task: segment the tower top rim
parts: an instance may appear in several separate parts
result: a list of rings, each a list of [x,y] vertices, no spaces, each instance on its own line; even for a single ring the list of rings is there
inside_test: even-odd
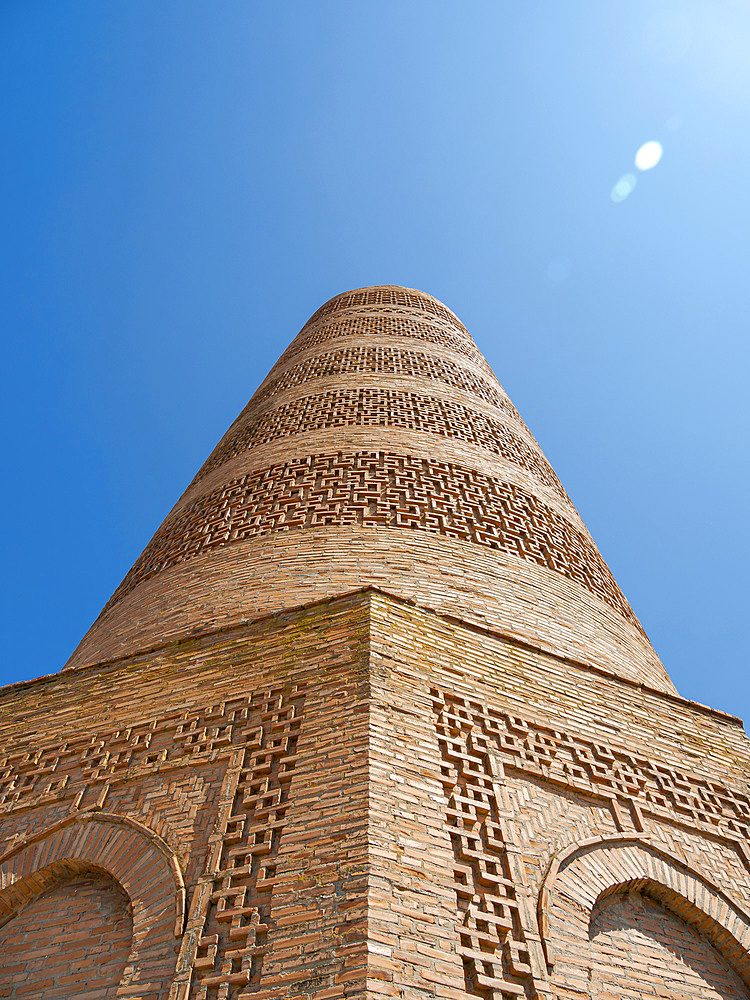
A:
[[[418,288],[397,284],[385,283],[357,287],[341,291],[324,302],[307,321],[307,325],[318,317],[332,312],[339,308],[338,301],[357,296],[366,296],[369,292],[375,295],[380,292],[393,292],[424,299],[433,303],[452,317],[463,330],[467,328],[456,313],[440,299],[431,293]],[[376,303],[367,303],[371,306]]]

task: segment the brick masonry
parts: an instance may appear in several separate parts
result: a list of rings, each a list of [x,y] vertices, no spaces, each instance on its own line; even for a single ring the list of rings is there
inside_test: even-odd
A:
[[[370,585],[390,587],[436,611],[454,607],[461,616],[495,626],[549,649],[564,652],[672,691],[672,685],[635,616],[540,449],[461,322],[444,306],[423,293],[387,287],[348,292],[331,300],[311,318],[211,454],[70,659],[71,668],[153,645],[164,639],[231,624],[302,602],[297,584],[314,582],[311,601]],[[534,598],[540,592],[554,596],[549,605]],[[509,570],[502,580],[495,569],[499,564]]]
[[[0,689],[0,997],[122,997],[165,1000],[444,998],[448,1000],[697,998],[734,1000],[750,990],[750,746],[738,719],[679,698],[564,492],[514,410],[423,381],[376,387],[377,374],[311,377],[309,398],[266,391],[317,351],[364,350],[366,337],[412,341],[494,379],[462,324],[437,301],[411,290],[385,287],[346,293],[318,311],[228,432],[62,673]]]
[[[0,996],[12,998],[69,995],[88,1000],[103,1000],[116,997],[131,946],[132,924],[130,901],[120,887],[106,875],[88,873],[52,886],[27,905],[17,917],[0,930],[0,953],[3,957],[3,985]]]

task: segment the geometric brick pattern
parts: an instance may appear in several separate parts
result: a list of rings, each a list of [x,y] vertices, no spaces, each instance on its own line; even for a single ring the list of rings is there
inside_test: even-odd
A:
[[[62,742],[42,743],[33,749],[8,750],[0,759],[0,813],[52,803],[59,800],[74,798],[74,809],[82,804],[84,792],[94,786],[108,792],[119,784],[131,782],[148,773],[168,774],[175,769],[187,766],[195,768],[226,754],[257,731],[256,703],[267,704],[259,692],[252,700],[246,697],[207,706],[201,710],[175,711],[165,716],[139,721],[125,729],[87,733]]]
[[[321,378],[335,378],[345,375],[380,375],[386,378],[397,376],[443,382],[448,387],[462,390],[497,407],[511,417],[519,419],[516,410],[496,383],[450,360],[419,352],[386,346],[363,346],[339,349],[314,356],[298,363],[264,384],[252,400],[256,404],[290,389]]]
[[[361,578],[382,583],[402,575],[404,592],[426,607],[443,607],[457,599],[474,618],[577,657],[585,647],[592,661],[669,689],[671,685],[636,617],[581,522],[562,485],[463,325],[445,306],[423,292],[387,286],[344,293],[322,306],[304,327],[223,438],[111,598],[69,663],[73,667],[158,642],[161,616],[166,612],[173,637],[294,605],[295,574],[324,599],[348,591]],[[559,576],[539,600],[540,568]],[[170,569],[160,596],[155,578]],[[495,577],[493,553],[503,554]],[[215,596],[215,602],[202,600],[205,587]]]
[[[239,698],[198,711],[174,713],[110,733],[101,733],[29,753],[10,754],[5,757],[2,805],[7,813],[72,800],[74,811],[88,788],[99,788],[98,802],[113,794],[116,784],[141,782],[149,772],[166,776],[179,766],[195,769],[219,756],[227,760],[217,824],[208,841],[205,871],[198,886],[185,940],[191,944],[173,981],[187,991],[194,968],[205,982],[194,995],[204,998],[208,988],[250,983],[259,976],[266,944],[267,916],[294,757],[302,698],[291,689],[287,693],[279,689]],[[111,873],[134,899],[160,898],[144,885],[134,884],[130,872],[140,849],[139,830],[103,812],[73,813],[74,822],[40,835],[33,854],[25,841],[4,856],[13,860],[13,881],[0,895],[0,920],[9,920],[26,902],[70,873],[102,869]],[[148,914],[137,911],[139,919],[134,928],[134,941],[142,943],[129,962],[144,971],[163,961],[163,939],[153,921],[143,927]],[[184,928],[184,898],[180,898],[177,913],[170,907],[163,909],[171,939]],[[167,868],[179,869],[167,850]],[[165,890],[170,899],[176,892],[171,880]],[[168,961],[168,984],[172,982],[173,959]],[[61,853],[66,859],[62,869],[54,858]],[[107,833],[87,846],[97,830]],[[134,846],[125,851],[123,838],[130,838]],[[54,833],[54,849],[44,846]],[[39,866],[39,856],[44,857],[44,876]]]
[[[428,433],[465,442],[483,448],[528,471],[567,501],[567,495],[544,456],[504,423],[464,405],[419,393],[393,389],[361,388],[335,389],[265,410],[239,423],[214,451],[195,477],[196,482],[231,458],[258,445],[299,434],[329,428],[356,426],[389,427]]]
[[[702,769],[675,764],[673,713],[710,727],[721,760],[732,761],[743,744],[718,739],[729,723],[666,694],[650,691],[652,710],[640,712],[641,687],[561,660],[551,672],[540,657],[447,620],[380,595],[360,593],[101,666],[64,673],[6,693],[3,726],[18,733],[4,761],[0,828],[7,859],[0,903],[23,940],[43,932],[21,920],[45,891],[63,922],[79,911],[97,937],[96,902],[73,910],[55,887],[105,870],[121,884],[133,906],[133,943],[116,996],[173,1000],[281,1000],[293,996],[326,1000],[434,997],[438,1000],[550,1000],[575,997],[576,978],[603,968],[603,953],[588,931],[606,897],[635,890],[670,912],[662,922],[691,959],[693,997],[713,1000],[704,982],[733,984],[749,975],[750,801],[743,783],[707,758]],[[556,709],[555,683],[581,692],[578,711],[548,723],[504,706],[510,692]],[[652,754],[589,731],[612,723],[607,690],[618,696],[630,728],[651,731]],[[675,967],[655,943],[646,953],[661,964],[646,983],[668,984]],[[89,715],[79,735],[71,725],[78,697]],[[375,755],[370,744],[376,707],[380,734]],[[650,918],[639,925],[628,940],[650,933]],[[698,929],[706,941],[696,941],[676,920]],[[611,973],[624,978],[628,968],[618,958]],[[33,723],[38,702],[47,706],[43,720]],[[443,634],[449,659],[434,645]]]
[[[710,781],[672,766],[665,766],[642,755],[618,749],[496,710],[446,691],[433,690],[432,694],[438,718],[451,720],[473,732],[475,740],[490,741],[495,761],[505,770],[521,772],[544,780],[547,784],[621,803],[642,830],[648,815],[722,835],[745,854],[744,843],[750,839],[750,796],[730,788],[720,781]],[[749,848],[746,855],[750,863]]]
[[[529,996],[531,969],[518,897],[518,873],[504,842],[502,805],[494,783],[503,775],[496,763],[494,742],[477,726],[463,707],[451,706],[452,710],[444,703],[438,707],[436,726],[443,759],[442,780],[446,801],[446,816],[455,858],[454,874],[457,900],[459,951],[463,964],[467,991],[481,997],[491,996],[495,990],[506,996]]]
[[[337,524],[405,527],[436,533],[512,554],[544,566],[578,582],[637,626],[637,620],[591,540],[551,508],[519,487],[461,466],[376,452],[340,453],[314,455],[246,474],[214,490],[168,517],[110,600],[109,607],[144,580],[169,567],[207,551],[273,532]]]
[[[454,329],[471,341],[468,331],[453,313],[437,300],[416,290],[393,286],[375,286],[356,290],[338,295],[322,305],[313,315],[305,326],[311,326],[337,313],[354,309],[377,307],[381,309],[403,308],[438,319],[442,326]]]
[[[324,317],[307,323],[295,340],[280,358],[279,364],[283,364],[294,354],[329,342],[335,339],[348,337],[388,335],[414,339],[445,347],[483,365],[487,365],[467,331],[456,331],[453,327],[427,319],[416,319],[412,311],[399,312],[389,311],[376,314],[364,310],[360,307],[343,311],[338,309],[334,317],[323,322]]]
[[[190,995],[202,1000],[211,996],[234,997],[258,988],[269,941],[270,906],[298,738],[301,698],[289,699],[276,692],[264,700],[257,726],[246,734],[246,742],[235,752],[226,775],[219,807],[220,820],[210,842],[206,874],[197,892],[189,927],[189,940],[198,946],[183,953],[175,981],[178,997],[186,996],[192,970],[194,979]]]
[[[467,991],[478,996],[535,996],[534,980],[547,979],[542,969],[536,968],[526,942],[530,919],[523,890],[527,881],[513,851],[506,850],[506,821],[514,817],[503,810],[501,786],[512,772],[528,773],[564,790],[594,795],[621,807],[620,815],[632,816],[641,831],[651,817],[724,836],[750,867],[750,852],[744,847],[750,834],[750,799],[716,782],[709,782],[651,761],[496,711],[447,691],[432,690],[437,732],[443,758],[442,779],[447,805],[446,816],[456,861],[454,872],[458,919],[458,951],[463,961]],[[647,837],[639,843],[637,834],[630,842],[624,837],[606,843],[605,858],[596,870],[569,873],[577,892],[576,913],[591,913],[605,886],[643,890],[669,905],[691,923],[698,923],[750,982],[750,916],[722,896],[705,881],[696,886],[658,854],[641,866],[631,852],[651,850]],[[550,969],[556,961],[548,927],[551,887],[545,887],[540,898],[540,927]],[[729,925],[740,940],[730,939],[717,918],[727,914],[738,911]],[[571,865],[566,854],[550,868],[547,879],[553,886],[560,866]],[[567,972],[557,979],[558,987],[569,981]],[[599,845],[594,841],[580,845],[582,851]],[[587,962],[586,949],[579,944],[576,950]],[[622,882],[613,877],[619,870]],[[733,972],[726,981],[736,981]]]

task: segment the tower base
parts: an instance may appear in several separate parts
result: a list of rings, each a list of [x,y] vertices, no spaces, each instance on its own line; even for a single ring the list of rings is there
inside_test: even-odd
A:
[[[4,688],[3,745],[15,748],[2,761],[0,793],[0,955],[0,996],[140,997],[168,1000],[290,997],[599,998],[642,996],[746,997],[750,981],[750,801],[746,783],[750,746],[738,719],[368,588],[116,660]],[[40,921],[54,897],[56,921]]]

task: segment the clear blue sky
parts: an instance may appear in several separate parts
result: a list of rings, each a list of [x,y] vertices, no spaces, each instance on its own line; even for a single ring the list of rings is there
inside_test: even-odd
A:
[[[532,2],[410,0],[338,2],[108,2],[0,2],[1,249],[0,292],[4,333],[3,682],[58,670],[214,444],[309,315],[330,296],[349,287],[394,282],[432,292],[462,317],[560,475],[682,694],[750,718],[748,673],[748,358],[750,191],[750,5],[743,2]],[[633,154],[648,139],[663,143],[663,160],[646,174],[634,170]],[[622,203],[609,198],[613,185],[626,173],[638,174],[636,187]]]

